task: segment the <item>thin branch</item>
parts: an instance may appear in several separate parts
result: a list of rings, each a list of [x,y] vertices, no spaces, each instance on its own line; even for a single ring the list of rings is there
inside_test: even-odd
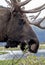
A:
[[[45,27],[43,27],[40,25],[43,21],[45,18],[45,16],[41,21],[33,23],[31,22],[29,22],[29,24],[34,25],[42,29],[45,29]]]
[[[19,3],[20,8],[22,6],[23,6],[31,1],[32,0],[26,0],[23,2]]]
[[[41,11],[45,9],[45,4],[42,5],[42,6],[35,8],[31,10],[27,10],[26,12],[26,10],[22,10],[23,13],[35,13]]]

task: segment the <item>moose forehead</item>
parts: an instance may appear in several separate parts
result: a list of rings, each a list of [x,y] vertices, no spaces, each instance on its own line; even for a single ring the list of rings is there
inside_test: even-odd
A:
[[[24,18],[25,17],[24,14],[19,11],[15,11],[15,8],[12,12],[13,17],[16,21],[15,22],[17,21],[18,22],[20,26],[24,25],[26,22]]]

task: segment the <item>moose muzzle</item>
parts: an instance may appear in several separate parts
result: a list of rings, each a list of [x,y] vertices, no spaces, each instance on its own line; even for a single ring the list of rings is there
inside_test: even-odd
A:
[[[31,39],[28,43],[29,52],[36,53],[37,53],[39,46],[39,41],[36,39]]]

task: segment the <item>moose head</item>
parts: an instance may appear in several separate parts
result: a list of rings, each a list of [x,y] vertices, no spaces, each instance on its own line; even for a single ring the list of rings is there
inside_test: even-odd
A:
[[[0,15],[0,41],[6,41],[7,43],[6,47],[5,45],[6,48],[11,47],[18,47],[16,46],[20,45],[21,50],[25,50],[25,49],[27,45],[27,49],[31,52],[36,53],[39,47],[39,41],[35,33],[30,25],[34,25],[42,29],[45,29],[45,27],[43,27],[40,25],[45,18],[45,17],[40,21],[35,23],[31,23],[28,19],[26,15],[26,13],[35,13],[39,12],[37,16],[34,17],[34,22],[39,15],[42,10],[45,9],[45,4],[44,4],[41,6],[37,8],[31,9],[33,10],[27,10],[27,11],[23,8],[25,7],[21,7],[23,6],[30,2],[32,0],[27,0],[23,2],[22,2],[19,0],[9,0],[11,1],[5,0],[10,7],[0,7],[0,10],[3,14]]]

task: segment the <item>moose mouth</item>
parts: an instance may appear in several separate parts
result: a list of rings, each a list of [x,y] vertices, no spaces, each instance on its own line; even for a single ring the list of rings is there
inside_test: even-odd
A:
[[[39,46],[39,42],[35,41],[37,40],[31,39],[28,43],[28,51],[33,53],[37,53]],[[17,42],[14,41],[12,42],[8,42],[6,46],[5,47],[7,48],[12,47],[10,48],[17,47],[18,46],[20,42],[15,41]],[[24,42],[20,44],[20,47],[22,51],[24,51],[26,46],[26,42],[25,44]],[[14,44],[13,45],[13,43],[14,43]]]

